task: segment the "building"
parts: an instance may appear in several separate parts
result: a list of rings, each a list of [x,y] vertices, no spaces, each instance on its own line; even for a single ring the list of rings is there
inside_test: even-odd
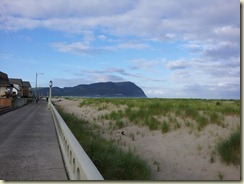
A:
[[[11,85],[13,86],[12,91],[12,93],[16,95],[18,97],[23,97],[23,83],[22,79],[10,78],[9,77],[9,81],[10,85]]]
[[[23,97],[32,97],[32,94],[31,85],[29,81],[23,81]]]
[[[5,97],[7,90],[10,85],[8,75],[0,71],[0,97]]]

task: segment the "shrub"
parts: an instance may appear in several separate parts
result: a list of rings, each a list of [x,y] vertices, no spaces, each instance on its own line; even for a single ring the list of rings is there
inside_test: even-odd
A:
[[[237,165],[235,164],[240,164],[240,145],[241,137],[240,130],[238,130],[236,131],[230,135],[229,139],[225,140],[224,140],[218,144],[218,151],[221,157],[222,161],[226,162],[228,164],[233,163],[231,164]]]
[[[218,101],[217,100],[216,105],[220,105],[222,104]]]

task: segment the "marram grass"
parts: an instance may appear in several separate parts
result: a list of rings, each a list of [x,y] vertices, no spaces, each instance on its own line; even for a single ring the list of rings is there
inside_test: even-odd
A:
[[[79,119],[72,114],[64,113],[61,109],[57,109],[83,148],[96,166],[102,175],[106,180],[151,180],[151,172],[150,168],[145,161],[132,151],[126,152],[123,151],[116,145],[112,141],[108,141],[104,139],[90,127],[86,121]]]
[[[241,154],[240,150],[241,140],[241,133],[239,129],[237,130],[231,134],[229,138],[220,142],[218,145],[218,151],[221,157],[222,161],[228,164],[240,165]]]
[[[215,124],[219,126],[223,126],[223,117],[227,115],[240,115],[240,100],[214,100],[192,99],[149,99],[113,98],[86,98],[80,103],[80,107],[89,106],[97,109],[98,110],[105,109],[112,105],[118,107],[124,106],[123,110],[113,110],[109,114],[101,115],[100,119],[112,120],[117,122],[117,127],[121,128],[122,124],[118,122],[122,119],[137,125],[148,126],[150,130],[162,129],[163,123],[163,119],[161,122],[159,117],[168,117],[168,121],[169,125],[173,130],[179,128],[181,123],[175,122],[173,116],[178,117],[183,120],[187,119],[195,122],[197,130],[201,131],[205,127],[209,124]]]

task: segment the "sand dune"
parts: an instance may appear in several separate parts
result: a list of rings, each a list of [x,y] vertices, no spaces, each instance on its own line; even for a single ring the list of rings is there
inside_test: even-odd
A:
[[[113,139],[123,150],[131,150],[138,154],[149,163],[152,169],[153,176],[152,180],[221,180],[240,180],[240,166],[228,165],[221,162],[219,156],[216,151],[216,145],[218,141],[224,138],[227,138],[240,123],[240,117],[234,116],[225,116],[224,119],[226,127],[217,126],[216,124],[209,124],[202,131],[192,130],[188,127],[183,126],[179,129],[164,133],[159,130],[150,131],[148,127],[141,127],[131,124],[130,124],[122,129],[117,129],[112,131],[109,128],[109,122],[105,120],[98,120],[100,115],[108,113],[116,108],[114,107],[99,111],[94,108],[88,107],[77,107],[82,100],[82,99],[75,101],[63,99],[57,103],[63,108],[65,112],[72,113],[78,117],[87,120],[92,124],[97,124],[100,128],[100,132],[103,137],[107,139]],[[120,134],[123,130],[124,135]]]

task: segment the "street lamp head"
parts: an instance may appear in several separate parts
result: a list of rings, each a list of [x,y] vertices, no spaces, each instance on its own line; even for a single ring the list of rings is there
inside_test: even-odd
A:
[[[51,88],[53,84],[52,80],[50,80],[49,85]]]

